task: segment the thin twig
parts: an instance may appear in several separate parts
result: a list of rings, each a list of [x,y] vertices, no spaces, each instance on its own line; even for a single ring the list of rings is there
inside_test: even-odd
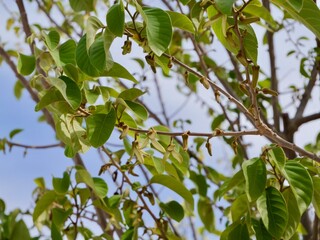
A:
[[[161,92],[161,91],[158,80],[156,74],[154,74],[154,80],[156,88],[156,89],[158,96],[161,108],[161,111],[163,116],[165,120],[166,125],[169,126],[170,126],[169,116],[168,118],[167,113],[165,107],[165,106]]]
[[[10,147],[19,147],[27,149],[44,149],[51,148],[60,147],[63,145],[60,143],[45,145],[39,145],[41,146],[35,145],[30,145],[22,144],[14,142],[12,142],[8,140],[6,140],[6,142],[9,146]]]

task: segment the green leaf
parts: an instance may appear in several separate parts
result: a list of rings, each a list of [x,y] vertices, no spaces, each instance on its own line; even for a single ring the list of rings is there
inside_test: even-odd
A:
[[[51,226],[51,239],[56,240],[63,240],[62,236],[60,232],[60,231],[55,224],[56,223],[52,223]]]
[[[23,129],[16,129],[12,130],[9,134],[10,139],[11,139],[16,135],[23,131]]]
[[[314,190],[312,202],[315,210],[316,215],[317,213],[318,218],[320,218],[320,189],[319,187],[315,187]],[[313,181],[313,185],[316,186],[320,186],[320,178],[316,176],[313,176],[312,179]]]
[[[112,110],[107,114],[95,114],[90,116],[86,118],[87,129],[88,137],[89,141],[93,147],[99,147],[103,145],[109,138],[114,128],[114,127],[116,120],[116,114],[114,109],[110,109]]]
[[[120,0],[119,3],[115,4],[112,6],[110,8],[107,13],[106,17],[106,21],[109,28],[111,32],[115,35],[119,37],[122,37],[124,31],[125,23],[125,17],[124,8],[122,0]]]
[[[91,46],[89,50],[89,55],[90,63],[100,72],[104,71],[106,69],[107,65],[107,60],[106,53],[104,47],[104,39],[101,35],[99,38],[95,39]],[[113,66],[109,66],[109,70],[111,67]]]
[[[19,100],[21,98],[23,89],[24,89],[24,87],[20,80],[17,80],[14,86],[14,94],[16,98],[17,99]]]
[[[245,215],[244,214],[248,212],[249,208],[249,202],[246,194],[243,194],[241,195],[235,199],[231,206],[231,211],[232,221],[235,222],[239,220],[240,220],[241,217]]]
[[[233,4],[234,4],[236,0],[215,0],[215,4],[217,8],[218,8],[220,12],[224,14],[231,15],[232,11]]]
[[[108,186],[104,180],[100,178],[94,177],[93,177],[95,193],[101,198],[103,198],[107,195],[108,191]]]
[[[57,207],[52,209],[52,223],[56,225],[57,228],[62,228],[70,215],[72,215],[72,208],[70,208],[67,210],[62,209],[62,208]],[[76,189],[79,190],[81,189]]]
[[[246,187],[246,192],[249,202],[252,202],[256,200],[264,191],[266,185],[267,177],[266,172],[266,168],[265,164],[261,158],[254,158],[250,160],[248,160],[243,162],[242,167],[245,179]]]
[[[125,101],[128,106],[137,116],[143,120],[147,120],[148,116],[148,112],[144,106],[138,103],[132,101],[126,100]]]
[[[54,178],[52,179],[52,183],[53,187],[56,192],[56,193],[60,194],[64,194],[68,191],[70,183],[70,177],[68,173],[64,171],[63,178]]]
[[[277,23],[274,20],[272,16],[268,10],[262,5],[261,1],[257,0],[251,0],[243,10],[243,12],[248,13],[254,16],[256,16],[266,21],[271,27],[275,28],[277,27]]]
[[[201,197],[198,202],[197,209],[198,207],[198,213],[201,220],[205,227],[209,232],[213,232],[215,230],[214,213],[212,208],[212,204],[208,198],[202,199]]]
[[[291,7],[295,9],[298,13],[300,12],[303,6],[304,0],[287,0],[287,1],[290,5]]]
[[[287,161],[284,167],[284,171],[283,173],[286,179],[289,183],[291,187],[292,191],[295,196],[297,200],[301,216],[310,204],[312,200],[313,192],[313,183],[311,177],[306,169],[299,163],[295,161]]]
[[[159,206],[169,217],[178,222],[180,222],[184,217],[184,210],[182,206],[176,201],[171,201],[167,203],[163,203],[161,202]]]
[[[156,175],[152,177],[150,181],[150,184],[156,183],[164,186],[170,189],[181,196],[183,198],[184,198],[187,203],[189,203],[189,204],[192,210],[194,207],[194,201],[193,197],[191,193],[181,182],[170,176],[166,175]]]
[[[90,61],[90,59],[86,46],[86,35],[84,35],[80,40],[76,49],[76,61],[78,66],[81,70],[83,72],[89,76],[95,77],[99,76],[99,72]]]
[[[262,219],[263,223],[270,234],[277,239],[280,239],[284,233],[288,220],[288,213],[286,204],[284,199],[281,193],[277,189],[273,187],[268,187],[265,191],[257,200],[257,207]]]
[[[61,101],[65,101],[64,97],[62,95],[59,90],[55,89],[56,88],[51,88],[41,97],[39,102],[37,103],[35,107],[35,111],[39,111],[45,107],[53,103]]]
[[[48,209],[49,211],[49,206],[54,202],[57,196],[55,192],[56,191],[50,190],[52,191],[48,191],[37,201],[33,214],[33,221],[36,222],[36,221],[41,214]]]
[[[320,15],[320,11],[316,4],[315,4],[313,0],[303,0],[303,5],[301,9],[300,8],[297,4],[294,4],[295,1],[291,0],[291,5],[288,1],[278,0],[271,0],[271,2],[281,7],[296,20],[300,22],[304,25],[316,35],[319,40],[320,38],[320,19],[318,16]],[[294,8],[292,6],[293,3],[297,9],[299,7],[300,11],[299,12]]]
[[[30,75],[34,70],[36,65],[36,61],[34,56],[29,56],[19,53],[18,58],[17,71],[22,75]]]
[[[251,60],[252,60],[255,65],[257,64],[258,52],[258,42],[253,28],[249,25],[240,25],[239,28],[245,32],[245,35],[243,39],[244,49],[245,49],[246,57]]]
[[[221,123],[225,120],[225,117],[222,113],[220,116],[219,114],[216,118],[215,116],[212,122],[211,127],[211,128],[213,131],[217,128],[220,127]]]
[[[220,240],[237,240],[241,239],[242,240],[250,240],[247,224],[239,222],[235,222],[230,225],[223,231],[221,235]]]
[[[47,78],[47,81],[58,89],[64,98],[73,109],[76,110],[80,106],[82,99],[81,91],[80,90],[78,86],[74,81],[69,78],[65,76],[60,76],[60,78],[55,78],[51,77]]]
[[[284,234],[284,239],[291,239],[291,238],[296,232],[298,225],[299,225],[301,216],[299,210],[298,204],[294,195],[291,188],[286,188],[282,193],[287,205],[288,213],[288,221]]]
[[[131,88],[127,89],[121,92],[118,97],[124,99],[124,100],[128,100],[132,101],[143,95],[146,92],[144,92],[137,88]]]
[[[286,157],[284,152],[282,148],[281,147],[273,146],[269,151],[268,149],[268,154],[270,159],[272,163],[274,163],[278,170],[282,172],[284,168],[286,161]]]
[[[191,0],[179,0],[183,5],[187,5]]]
[[[251,219],[252,224],[255,232],[256,239],[259,240],[270,240],[274,239],[272,237],[266,229],[261,218],[260,221],[259,221],[255,219]]]
[[[24,239],[22,240],[27,240],[31,239],[29,231],[24,221],[23,220],[19,220],[14,226],[10,239],[11,240],[19,240]]]
[[[157,56],[161,56],[168,48],[170,44],[172,36],[172,26],[170,18],[167,12],[163,11],[162,9],[156,8],[150,8],[144,7],[140,13],[142,16],[146,24],[146,30],[148,42],[150,48]]]
[[[44,36],[46,45],[48,48],[48,49],[52,51],[56,49],[60,41],[60,36],[58,32],[54,30],[50,31],[47,35],[43,30],[42,35]]]
[[[172,24],[173,27],[179,28],[183,30],[187,31],[191,33],[195,33],[195,29],[193,24],[191,20],[185,15],[180,13],[171,11],[167,11],[168,15],[169,14]]]
[[[96,1],[94,0],[69,0],[70,5],[74,11],[78,12],[80,11],[84,11],[89,12],[94,10],[95,8]]]
[[[128,72],[128,70],[121,65],[115,62],[114,63],[111,69],[106,71],[103,74],[102,72],[102,76],[105,76],[119,78],[123,78],[131,81],[135,83],[139,83],[138,82],[132,74]]]
[[[91,46],[95,39],[97,30],[103,28],[104,26],[102,22],[96,17],[94,16],[90,16],[87,21],[86,28],[85,27],[86,35],[86,49],[89,50],[90,46]]]
[[[75,53],[76,49],[76,45],[75,41],[70,39],[63,43],[59,48],[59,57],[62,64],[63,65],[70,64],[75,65],[76,63],[75,58],[76,54]]]
[[[190,180],[191,180],[196,184],[198,191],[198,192],[201,196],[206,197],[207,193],[208,185],[206,179],[203,175],[197,174],[193,171],[190,171]]]

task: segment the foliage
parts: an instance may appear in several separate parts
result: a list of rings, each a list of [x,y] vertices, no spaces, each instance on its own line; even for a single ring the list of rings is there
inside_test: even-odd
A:
[[[312,0],[296,1],[271,1],[272,5],[284,15],[277,19],[270,10],[269,1],[201,0],[159,1],[159,7],[151,6],[137,0],[101,1],[36,1],[39,8],[48,18],[51,24],[50,28],[37,24],[29,24],[22,0],[17,0],[21,16],[21,23],[12,18],[7,21],[8,31],[14,23],[18,35],[23,31],[32,52],[0,49],[1,56],[15,73],[19,81],[14,90],[18,99],[24,87],[35,102],[35,111],[42,111],[45,120],[55,131],[59,143],[49,147],[63,146],[67,157],[74,159],[75,165],[64,172],[62,178],[53,177],[51,187],[41,178],[36,179],[35,204],[32,214],[33,223],[40,233],[44,226],[50,229],[51,239],[75,239],[80,236],[86,239],[135,239],[139,238],[184,239],[194,236],[218,236],[222,239],[294,239],[303,233],[300,226],[301,218],[312,206],[319,217],[320,208],[319,135],[315,143],[308,144],[305,149],[296,145],[292,138],[300,125],[319,118],[319,113],[304,116],[305,109],[317,80],[320,42],[304,56],[298,45],[287,55],[295,54],[300,63],[300,73],[305,82],[300,90],[293,82],[292,97],[297,104],[293,108],[294,117],[289,118],[282,105],[274,61],[274,35],[286,31],[291,23],[300,22],[319,38],[319,9]],[[177,79],[178,92],[188,98],[195,96],[202,101],[208,117],[212,119],[210,132],[195,132],[188,129],[191,121],[184,119],[169,119],[160,93],[163,116],[158,116],[157,110],[144,99],[146,94],[157,95],[146,90],[143,84],[153,78],[160,94],[158,79]],[[5,212],[5,202],[0,201],[0,239],[31,239],[29,230],[20,211]],[[217,148],[211,145],[212,138],[219,138],[235,152],[232,158],[222,160],[231,162],[235,174],[228,176],[210,162]],[[102,159],[109,159],[101,167],[99,174],[88,172],[79,155],[93,148],[97,148]],[[250,135],[260,135],[269,139],[271,143],[263,147],[260,154],[252,157],[245,141]],[[0,139],[0,150],[29,146],[14,142],[12,138],[23,129],[14,129],[8,138]],[[221,43],[231,63],[223,66],[209,50]],[[269,46],[271,75],[258,54],[264,43]],[[57,8],[64,17],[61,27],[51,16]],[[140,73],[129,71],[129,59],[141,66]],[[215,102],[200,98],[205,89],[210,89]],[[101,233],[91,230],[85,222],[92,222],[101,228]],[[122,51],[127,60],[118,63],[113,59]],[[121,146],[108,145],[110,139],[120,137]],[[101,18],[99,10],[101,6],[107,6],[106,15]],[[123,41],[123,47],[114,52],[115,44]],[[264,37],[257,34],[258,25],[264,30]],[[131,51],[139,51],[138,58]],[[190,229],[180,231],[187,224]],[[112,181],[105,180],[110,174]]]

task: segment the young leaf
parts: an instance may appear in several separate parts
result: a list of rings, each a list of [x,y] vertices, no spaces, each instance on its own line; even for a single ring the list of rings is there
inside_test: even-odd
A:
[[[106,20],[108,27],[113,34],[119,37],[122,37],[124,31],[125,23],[125,17],[124,6],[122,0],[120,0],[119,3],[115,4],[109,8],[108,12],[106,16]]]
[[[12,130],[9,134],[10,139],[11,139],[16,135],[23,131],[23,129],[16,129]]]
[[[236,200],[232,203],[231,207],[231,211],[232,221],[235,222],[239,220],[244,214],[248,212],[249,208],[249,202],[246,194],[243,194],[236,198]]]
[[[58,32],[54,30],[52,31],[51,31],[47,34],[44,32],[42,32],[43,37],[44,35],[46,46],[47,44],[48,49],[52,51],[56,49],[60,41],[60,36]]]
[[[51,77],[47,78],[47,81],[58,89],[64,98],[73,109],[76,110],[80,106],[82,99],[81,91],[80,90],[78,86],[74,81],[69,78],[65,76],[60,76],[60,78],[55,78]]]
[[[217,8],[218,8],[220,12],[224,14],[231,15],[233,4],[234,4],[236,0],[215,0],[215,4]]]
[[[183,198],[185,199],[188,204],[189,202],[189,204],[192,210],[194,207],[194,201],[193,197],[191,193],[181,182],[170,176],[166,175],[156,175],[151,178],[150,183],[151,184],[155,183],[160,184],[170,189],[178,194]]]
[[[168,15],[169,14],[172,24],[173,27],[176,27],[189,32],[191,33],[195,33],[195,29],[193,24],[192,22],[187,16],[180,13],[171,11],[167,11]]]
[[[284,233],[288,220],[288,212],[286,204],[284,199],[281,193],[277,189],[273,187],[268,187],[265,191],[257,200],[257,207],[262,219],[263,223],[270,234],[277,239],[280,239]]]
[[[198,213],[201,220],[205,227],[209,232],[213,232],[215,230],[214,213],[212,208],[212,204],[210,203],[209,199],[205,198],[205,199],[200,198],[198,202],[197,209],[198,207]]]
[[[161,56],[168,48],[170,44],[172,36],[172,26],[171,21],[169,16],[166,12],[161,9],[157,8],[150,8],[144,7],[140,12],[146,24],[146,30],[148,42],[150,48],[157,56]]]
[[[123,78],[131,81],[135,83],[139,83],[138,82],[135,78],[128,70],[118,63],[114,62],[113,67],[112,65],[111,69],[105,71],[100,75],[105,76],[119,78]]]
[[[108,191],[108,186],[104,180],[100,178],[96,177],[91,178],[93,179],[94,185],[94,190],[97,195],[101,198],[103,198],[107,195]]]
[[[265,188],[267,179],[266,171],[266,167],[262,159],[258,158],[253,158],[253,159],[243,162],[242,167],[245,179],[246,187],[246,192],[249,202],[252,202],[256,200],[263,192]]]
[[[20,73],[22,75],[29,75],[34,71],[36,63],[35,57],[33,56],[29,56],[19,53],[18,58],[18,62],[17,67],[18,73]]]
[[[52,183],[53,187],[56,192],[56,193],[60,194],[64,194],[68,191],[70,183],[70,177],[68,173],[64,171],[63,178],[54,178],[52,179]]]
[[[161,202],[159,206],[167,215],[176,221],[179,222],[184,218],[184,210],[182,206],[176,201],[171,201],[167,203],[163,203]]]
[[[287,161],[284,167],[284,171],[283,173],[286,179],[289,183],[291,187],[292,191],[295,196],[297,200],[301,216],[311,203],[313,194],[313,183],[310,175],[308,171],[299,163],[295,161]]]
[[[86,49],[89,50],[89,49],[93,42],[94,42],[97,30],[104,27],[104,26],[100,20],[96,17],[94,16],[90,16],[87,21],[86,29]]]
[[[49,208],[49,207],[55,200],[57,196],[55,192],[55,191],[52,190],[47,192],[37,201],[33,214],[33,221],[35,222],[42,213]]]
[[[90,116],[86,118],[87,129],[88,137],[89,141],[93,147],[99,147],[105,143],[109,138],[114,128],[114,127],[116,120],[116,114],[114,109],[110,109],[112,110],[107,114],[95,114]]]
[[[269,151],[268,149],[268,154],[270,158],[270,159],[275,165],[278,169],[278,170],[282,172],[283,169],[286,162],[286,157],[284,152],[282,148],[274,146]]]

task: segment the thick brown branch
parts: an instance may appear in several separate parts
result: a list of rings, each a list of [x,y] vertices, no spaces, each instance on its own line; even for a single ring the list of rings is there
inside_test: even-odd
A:
[[[320,119],[320,113],[316,113],[316,114],[309,115],[304,117],[298,118],[295,120],[295,125],[297,128],[303,124],[308,122]]]

